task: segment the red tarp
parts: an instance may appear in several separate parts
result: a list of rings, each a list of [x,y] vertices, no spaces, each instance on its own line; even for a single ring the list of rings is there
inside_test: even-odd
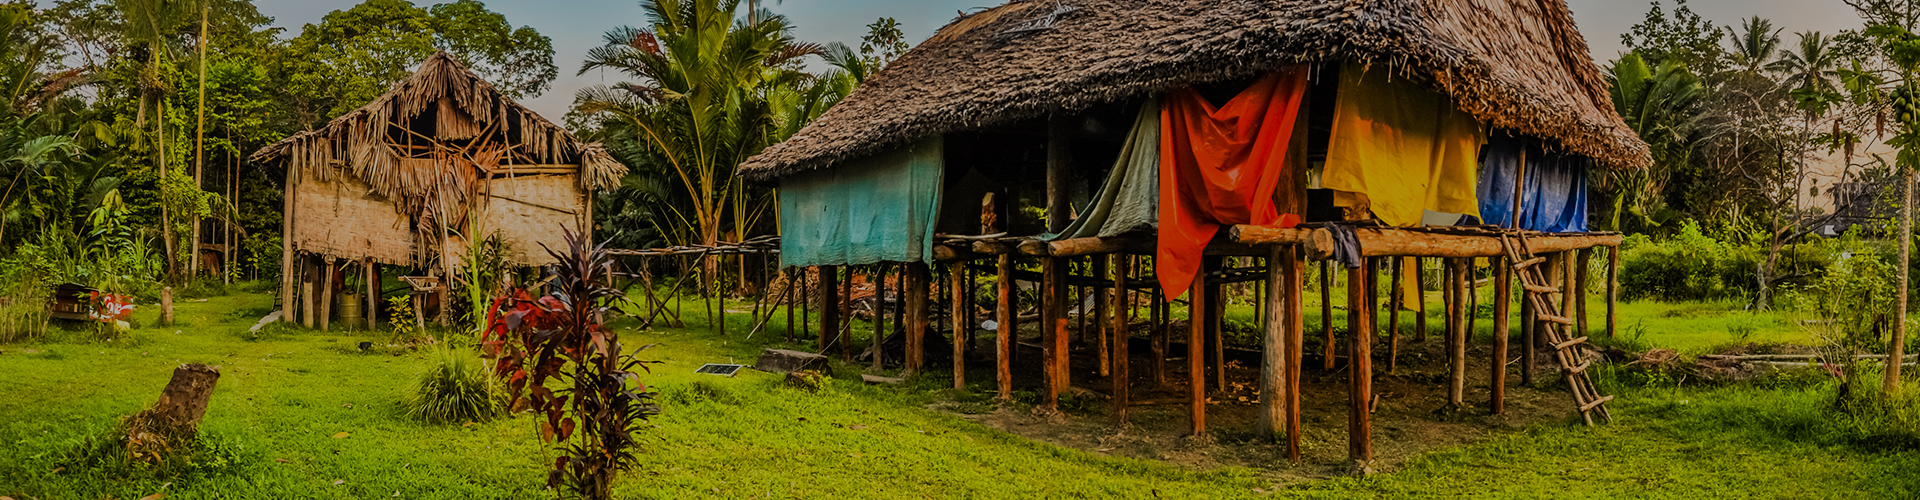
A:
[[[1240,224],[1291,226],[1299,217],[1280,213],[1274,202],[1276,187],[1289,172],[1286,164],[1295,124],[1308,85],[1306,68],[1290,68],[1264,77],[1218,109],[1191,88],[1174,89],[1166,95],[1161,120],[1161,171],[1157,261],[1157,278],[1170,301],[1184,293],[1201,267],[1203,249],[1223,225]]]

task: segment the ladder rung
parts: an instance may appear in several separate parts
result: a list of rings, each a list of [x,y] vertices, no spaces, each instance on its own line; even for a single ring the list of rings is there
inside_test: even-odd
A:
[[[1584,374],[1587,369],[1591,367],[1592,363],[1591,361],[1572,367],[1567,370],[1568,373],[1577,375],[1580,374]]]
[[[1586,412],[1600,406],[1613,399],[1615,397],[1610,395],[1601,397],[1594,401],[1585,404],[1580,407],[1579,411]]]
[[[1569,326],[1575,324],[1571,318],[1542,313],[1536,318],[1541,321],[1556,323]]]
[[[1523,288],[1527,291],[1533,293],[1557,293],[1561,290],[1557,287],[1540,285],[1523,284]]]
[[[1516,271],[1523,270],[1534,265],[1546,262],[1549,259],[1546,257],[1537,257],[1516,263],[1512,266]]]
[[[1587,336],[1580,337],[1556,344],[1552,347],[1556,350],[1563,350],[1572,346],[1584,343],[1588,340]]]

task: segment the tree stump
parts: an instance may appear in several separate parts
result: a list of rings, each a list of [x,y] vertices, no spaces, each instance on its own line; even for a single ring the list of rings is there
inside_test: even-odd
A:
[[[132,458],[153,461],[178,448],[197,434],[197,427],[203,417],[220,374],[217,368],[199,364],[187,364],[177,367],[157,402],[150,408],[127,418],[126,423],[127,450]]]
[[[161,292],[160,299],[160,304],[161,312],[160,323],[165,326],[171,326],[174,322],[174,316],[173,299],[171,287],[164,287]]]

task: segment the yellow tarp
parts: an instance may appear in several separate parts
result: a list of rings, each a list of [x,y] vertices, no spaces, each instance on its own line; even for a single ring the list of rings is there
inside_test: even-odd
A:
[[[1368,71],[1357,63],[1343,65],[1327,159],[1321,186],[1338,191],[1335,203],[1341,206],[1367,205],[1378,219],[1393,226],[1419,225],[1424,210],[1479,216],[1476,169],[1479,147],[1486,142],[1486,134],[1478,120],[1456,108],[1449,98],[1384,70]]]

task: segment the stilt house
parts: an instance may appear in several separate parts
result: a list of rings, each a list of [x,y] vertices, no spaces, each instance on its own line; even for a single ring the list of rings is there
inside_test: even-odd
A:
[[[509,250],[507,260],[520,266],[539,266],[554,262],[539,244],[558,245],[565,230],[589,227],[592,191],[615,187],[626,170],[595,144],[587,144],[508,97],[443,51],[422,62],[417,71],[365,106],[334,119],[320,129],[299,133],[252,154],[253,161],[277,163],[287,170],[281,295],[285,320],[326,327],[345,266],[354,266],[366,285],[364,310],[370,319],[379,304],[377,264],[414,268],[422,283],[442,283],[460,267],[469,235],[499,235]],[[445,286],[436,286],[444,304]]]
[[[932,267],[945,267],[951,290],[970,290],[974,270],[998,275],[994,352],[970,354],[994,362],[999,392],[1008,397],[1014,384],[1009,358],[1037,365],[1046,408],[1068,387],[1107,386],[1117,422],[1124,424],[1132,390],[1184,379],[1182,397],[1139,402],[1189,406],[1193,434],[1206,432],[1207,391],[1228,389],[1220,329],[1222,283],[1254,282],[1265,333],[1259,366],[1260,434],[1284,438],[1298,460],[1301,365],[1349,371],[1349,455],[1362,463],[1372,459],[1370,420],[1375,357],[1396,362],[1401,310],[1418,308],[1424,337],[1425,300],[1395,303],[1379,314],[1380,296],[1420,291],[1420,258],[1442,261],[1451,406],[1464,406],[1470,276],[1488,275],[1501,298],[1518,276],[1524,290],[1520,374],[1531,380],[1536,352],[1552,357],[1587,419],[1605,418],[1605,401],[1584,376],[1585,252],[1618,248],[1620,235],[1587,231],[1586,179],[1614,169],[1643,169],[1651,163],[1647,147],[1611,108],[1608,88],[1563,0],[1017,0],[959,18],[898,59],[815,123],[741,167],[742,176],[780,186],[783,264],[822,267],[822,346],[846,347],[834,308],[833,266],[905,262],[908,293],[906,369],[920,369],[927,331],[952,324],[956,386],[965,386],[970,312],[935,321],[925,309]],[[1501,412],[1508,367],[1508,300],[1495,300],[1491,398],[1485,410]],[[1021,339],[1011,281],[1041,282],[1037,338]],[[1304,332],[1305,268],[1318,261],[1323,330]],[[1071,292],[1112,304],[1074,336]],[[1346,333],[1336,338],[1327,279],[1348,283]],[[1188,303],[1187,333],[1169,335],[1169,300]],[[971,311],[970,294],[954,292],[944,311]],[[1136,313],[1153,317],[1144,342],[1133,341]],[[1038,343],[1039,359],[1018,353],[1021,343]],[[1130,355],[1133,343],[1149,348],[1149,356]],[[1141,314],[1139,295],[1158,299]]]

